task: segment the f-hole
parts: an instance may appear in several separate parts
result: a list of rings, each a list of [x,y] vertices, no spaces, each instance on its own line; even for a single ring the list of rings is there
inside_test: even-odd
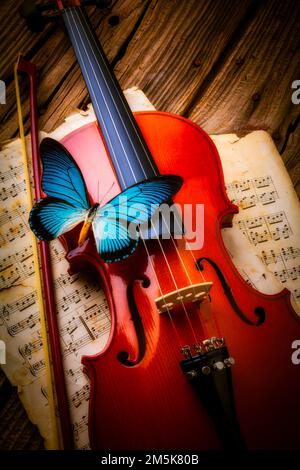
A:
[[[202,262],[207,261],[214,269],[220,281],[223,288],[225,294],[232,307],[240,319],[249,325],[255,326],[259,326],[265,322],[266,316],[265,311],[263,307],[258,306],[254,309],[254,313],[257,317],[257,322],[253,322],[248,318],[246,316],[240,308],[237,303],[232,293],[232,291],[225,278],[222,272],[218,266],[215,262],[208,258],[201,258],[197,260],[196,266],[198,270],[203,271],[204,269]]]
[[[143,288],[147,288],[150,284],[149,278],[141,278],[133,281],[128,285],[127,292],[127,298],[132,320],[133,322],[136,333],[138,344],[138,356],[136,361],[129,360],[129,353],[126,351],[121,351],[117,354],[117,358],[123,365],[128,366],[134,366],[138,364],[143,358],[145,354],[146,348],[146,340],[145,333],[141,317],[137,308],[136,303],[134,297],[134,286],[135,282],[140,282]]]

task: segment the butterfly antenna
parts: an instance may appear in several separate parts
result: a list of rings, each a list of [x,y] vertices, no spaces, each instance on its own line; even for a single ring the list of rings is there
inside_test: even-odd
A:
[[[99,200],[99,204],[100,206],[103,200],[111,190],[113,187],[115,183],[114,181],[103,196],[101,200],[100,202]],[[98,182],[98,200],[99,198],[99,180]]]

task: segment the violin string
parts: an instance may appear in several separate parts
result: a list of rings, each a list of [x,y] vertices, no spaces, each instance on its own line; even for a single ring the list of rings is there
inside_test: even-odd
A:
[[[193,285],[187,269],[178,249],[175,241],[171,233],[170,236],[177,253],[177,255],[188,279],[191,285]],[[146,157],[155,174],[157,174],[156,170],[148,153],[147,149],[143,140],[138,132],[135,133],[144,151]],[[139,156],[132,141],[130,134],[127,130],[126,125],[124,127],[140,166],[146,178],[147,176],[142,163],[139,158]],[[107,87],[120,119],[124,123],[121,115],[116,104],[113,94],[110,91],[109,87]],[[126,114],[135,129],[135,122],[132,113],[125,108]],[[78,13],[78,19],[79,17],[79,12],[82,19],[85,23],[88,28],[89,28],[86,18],[81,9],[76,9],[76,13]],[[119,87],[113,83],[115,91],[116,91],[120,99],[123,100],[124,96],[122,96]],[[93,35],[91,35],[95,48],[96,48],[101,56],[101,52],[98,45],[98,44]],[[195,263],[195,266],[197,266],[197,262],[195,258],[191,249],[188,250],[191,254]],[[105,60],[103,61],[108,74],[110,71]],[[100,72],[107,85],[107,83],[103,74],[100,67],[99,68]],[[205,282],[205,277],[200,270],[200,275]],[[93,50],[92,49],[92,53],[96,62],[97,62],[97,59]],[[127,162],[128,160],[127,155],[125,151],[125,155]],[[183,239],[187,242],[186,238],[183,234]],[[88,39],[86,32],[84,31],[86,38]],[[96,82],[99,84],[95,75]],[[92,70],[94,71],[92,66],[90,62]],[[134,173],[133,175],[136,181]],[[113,122],[112,115],[111,117]],[[103,96],[104,102],[105,100]],[[116,129],[117,135],[118,133]]]
[[[188,248],[188,250],[187,250],[190,254],[192,258],[196,268],[197,266],[198,268],[198,262],[195,256],[190,244],[185,235],[183,235],[183,239],[185,243]],[[205,282],[207,281],[202,271],[202,270],[199,269],[199,272],[201,276],[203,281]],[[180,220],[179,222],[177,218],[177,223],[180,223]]]
[[[175,287],[175,289],[180,298],[180,302],[184,311],[187,321],[190,327],[196,343],[197,343],[197,337],[194,330],[190,317],[188,313],[185,305],[183,301],[182,296],[178,287],[177,283],[173,274],[172,269],[169,263],[158,234],[152,221],[151,220],[151,225],[154,231],[160,248],[166,263],[172,279]]]
[[[221,337],[221,335],[219,325],[215,317],[214,309],[210,307],[208,307],[210,311],[210,315],[208,316],[214,320],[215,328],[219,337]],[[205,336],[208,337],[209,335],[207,328],[205,324],[205,321],[202,321],[201,316],[201,312],[200,305],[198,309],[197,308],[199,321],[205,332]],[[185,237],[185,242],[187,245],[194,261],[196,266],[199,264],[193,252],[190,247],[190,243],[188,242],[186,238]],[[206,279],[201,269],[199,267],[199,272],[204,282],[206,282]],[[206,306],[211,304],[209,303],[206,302]],[[204,309],[206,307],[203,307],[203,311]],[[203,303],[199,304],[202,305],[202,304]]]
[[[137,179],[131,166],[126,152],[123,146],[116,127],[115,125],[108,106],[102,92],[100,91],[108,111],[116,132],[118,136],[124,152],[125,157],[130,167],[133,177],[137,183]],[[147,149],[143,140],[137,131],[136,135],[141,145],[144,150],[144,153],[154,173],[157,174],[157,172],[148,153]],[[136,156],[140,166],[144,174],[145,178],[147,178],[147,174],[136,150],[126,126],[124,125],[124,128],[129,139],[131,143],[132,148]],[[184,269],[186,275],[191,285],[193,284],[188,273],[187,269],[178,249],[175,241],[171,234],[170,234],[172,242],[175,248],[180,261]],[[122,117],[117,106],[113,95],[110,90],[109,86],[107,86],[108,91],[113,102],[116,110],[122,123],[124,124]],[[89,28],[86,18],[81,9],[76,9],[75,13],[76,12],[79,19],[79,12],[80,16],[85,23],[88,28]],[[135,122],[132,113],[125,108],[126,114],[135,129]],[[121,101],[125,98],[121,94],[121,93],[118,87],[113,83],[115,91],[116,91]],[[95,47],[101,56],[101,52],[98,45],[98,44],[93,35],[91,35]],[[100,90],[98,81],[91,63],[89,60],[91,68],[94,73],[94,76]],[[106,85],[108,85],[102,72],[99,66],[99,70]],[[105,60],[103,62],[109,74],[110,72]],[[92,53],[97,64],[97,59],[92,48]],[[78,34],[81,37],[80,33],[76,25],[77,30]],[[86,32],[84,31],[87,40],[88,38]],[[85,48],[86,54],[87,52]]]
[[[117,129],[114,122],[113,118],[110,112],[109,107],[106,101],[94,70],[92,64],[89,59],[87,51],[83,41],[82,41],[82,37],[74,19],[73,11],[75,12],[79,19],[78,11],[74,9],[75,10],[70,10],[70,13],[74,22],[75,27],[77,30],[78,35],[81,40],[92,71],[93,71],[95,80],[98,86],[99,90],[101,94],[107,110],[109,114],[117,135],[121,144],[121,139]],[[126,160],[130,166],[131,171],[135,182],[138,182],[135,174],[130,164],[130,162],[126,152],[123,145],[122,146]],[[95,104],[98,110],[99,114],[101,114],[100,108],[97,102],[94,91],[93,91],[89,77],[87,74],[87,79],[89,83],[92,93],[94,97]],[[66,18],[69,24],[70,31],[72,31],[71,24],[69,19],[66,14]],[[139,159],[139,162],[144,173],[145,177],[147,177],[147,175]],[[78,50],[79,54],[83,64],[84,64],[83,60],[82,55],[79,49]],[[120,167],[118,166],[121,175],[124,183],[125,184]],[[130,135],[128,134],[130,140],[133,148],[135,150],[134,146],[130,138]],[[116,107],[116,105],[113,96],[111,94],[111,97]],[[72,33],[74,40],[76,41],[75,35]],[[107,85],[107,83],[103,74],[102,75],[103,78]],[[107,128],[104,123],[106,134],[107,132]],[[82,18],[86,21],[85,17],[82,14]],[[121,121],[123,117],[119,114]],[[100,66],[99,68],[100,73],[102,73]],[[114,152],[114,156],[116,160],[116,155]],[[87,40],[88,38],[84,30]]]
[[[143,148],[145,155],[154,173],[156,174],[156,170],[150,157],[147,151],[145,144],[137,131],[136,135],[140,143]],[[147,179],[147,174],[145,171],[141,161],[133,143],[130,134],[125,125],[124,127],[126,132],[139,163],[140,167],[144,174]],[[113,95],[108,87],[109,94],[115,106],[115,108],[119,116],[120,120],[124,123],[121,115],[119,110],[117,106]],[[81,17],[89,30],[89,26],[87,22],[86,18],[81,9],[76,9],[76,13],[78,13],[78,19],[79,17],[79,12]],[[133,115],[125,108],[126,113],[134,129],[135,127],[135,123]],[[121,92],[118,87],[115,83],[113,83],[115,90],[122,102],[124,97],[121,94]],[[99,46],[93,35],[91,35],[95,48],[97,49],[101,56],[101,52]],[[110,74],[110,71],[107,65],[105,59],[103,62],[108,74]],[[107,83],[103,74],[100,67],[99,68],[100,72],[107,86]],[[97,59],[92,48],[92,53],[97,64]],[[86,32],[84,31],[87,40],[88,38]],[[92,66],[90,63],[92,70],[93,70]],[[97,82],[97,78],[95,76],[96,80]],[[126,151],[125,154],[126,157]]]
[[[170,238],[171,240],[178,257],[181,264],[185,272],[187,278],[191,286],[193,286],[193,284],[191,278],[189,274],[186,266],[183,260],[176,243],[174,238],[170,231]],[[162,215],[162,220],[165,224],[167,228],[167,225],[168,227],[167,222],[163,214]],[[177,220],[178,222],[178,219]]]
[[[117,129],[102,91],[92,64],[90,60],[79,30],[74,18],[73,12],[75,12],[79,20],[78,9],[73,9],[69,10],[79,37],[80,38],[92,71],[106,107],[109,114],[122,148],[135,182],[137,182],[136,176],[133,170]],[[156,234],[159,245],[165,260],[176,290],[179,295],[179,290],[169,263],[157,233],[151,221],[152,226]],[[196,341],[196,336],[187,311],[182,299],[181,301],[182,305]],[[95,104],[97,107],[99,114],[102,115],[94,93],[88,74],[86,74],[89,83],[91,91],[94,97]],[[72,27],[68,15],[64,15],[69,25],[70,34],[72,35],[75,42],[77,41],[74,33],[73,35]],[[83,59],[79,47],[78,52],[82,62],[82,67],[85,68]],[[133,148],[136,154],[135,148],[127,131],[126,126],[124,126]],[[104,123],[105,130],[109,140],[112,150],[113,148],[106,127]],[[125,185],[124,179],[119,164],[118,166],[119,172]],[[99,70],[106,84],[107,84],[105,78],[99,65]],[[141,166],[143,173],[147,176],[143,167],[137,155],[138,160]],[[85,17],[79,8],[79,10],[83,19],[87,24]],[[178,254],[183,265],[184,263],[177,248],[177,256]],[[170,236],[175,247],[177,246],[170,232]],[[145,154],[153,167],[152,163],[148,156],[147,152],[145,150]],[[108,87],[107,87],[113,101],[116,106],[114,99]],[[116,105],[121,121],[124,123]],[[113,151],[116,162],[117,162],[116,153]],[[83,30],[83,31],[88,41],[87,33]],[[127,112],[127,113],[131,120],[131,115]],[[187,270],[185,266],[185,271],[187,274]],[[139,138],[144,147],[142,140]],[[95,44],[98,48],[96,41]],[[115,89],[119,92],[118,88]],[[93,49],[92,52],[94,54]],[[94,56],[96,60],[95,54]]]
[[[144,246],[153,272],[155,277],[158,288],[160,292],[160,295],[163,299],[171,324],[173,328],[179,344],[180,349],[183,343],[183,342],[178,331],[176,327],[169,308],[167,304],[158,278],[157,275],[152,259],[145,241],[142,235],[143,234],[140,234]]]
[[[105,123],[103,119],[103,126],[110,144],[118,169],[124,185],[126,184],[117,159],[107,128]],[[98,103],[89,77],[87,73],[86,78],[90,86],[91,93],[93,96],[95,105],[97,108],[100,115],[101,113],[100,108]],[[74,33],[73,35],[72,26],[70,20],[67,14],[65,14],[65,17],[67,22],[69,26],[70,36],[73,36],[73,39],[76,44],[76,38]],[[79,35],[80,39],[82,40],[80,33],[78,29],[74,20],[73,14],[73,10],[70,9],[69,11]],[[106,102],[99,84],[98,84],[100,92],[102,95],[104,101],[109,112],[109,109]],[[78,52],[82,62],[83,64],[83,58],[80,50],[78,48]],[[85,69],[84,65],[82,65],[83,69]],[[134,178],[136,177],[133,174]]]
[[[80,38],[92,71],[102,97],[108,111],[116,133],[121,144],[121,139],[116,126],[111,115],[110,111],[102,91],[95,72],[93,68],[92,64],[90,60],[79,30],[74,19],[73,10],[70,10],[73,21],[79,37]],[[152,221],[151,220],[151,224],[155,232],[161,251],[163,255],[172,279],[175,287],[175,289],[180,297],[180,293],[176,282],[170,265]],[[184,304],[183,300],[181,299],[181,303],[190,327],[196,342],[197,342],[197,338],[195,333],[188,313]],[[130,164],[129,159],[123,145],[122,146],[125,157],[128,163],[135,181],[137,182],[136,176]],[[90,82],[88,75],[87,76],[91,90],[95,98],[95,95]],[[78,47],[78,52],[81,58],[82,64],[84,64],[80,50]],[[99,70],[106,84],[107,83],[103,74],[99,66]],[[71,24],[67,15],[66,15],[69,25],[71,31],[72,31]],[[140,160],[138,159],[142,169],[146,177],[145,171],[141,164]],[[99,106],[95,99],[98,111],[101,114]],[[133,148],[135,151],[135,148],[128,134],[130,140]],[[86,32],[83,30],[87,40],[88,38]],[[86,23],[86,20],[83,14],[82,17]],[[75,12],[79,19],[76,8]],[[121,121],[122,119],[120,112],[119,114]],[[75,41],[75,36],[73,33],[73,37]],[[174,239],[173,241],[174,245],[176,246]],[[172,235],[170,234],[171,238],[173,239]],[[114,102],[113,96],[111,95]],[[119,170],[120,172],[120,168],[118,165]],[[107,87],[109,91],[109,87],[107,86]],[[183,260],[181,260],[183,264]],[[107,127],[106,130],[107,133]]]
[[[85,47],[83,41],[82,42],[84,48],[96,81],[110,117],[123,150],[126,159],[132,174],[137,183],[137,179],[121,140],[116,126],[99,84],[92,65],[90,61]],[[148,153],[147,149],[143,140],[137,131],[136,135],[144,151],[146,157],[155,174],[157,174],[157,172]],[[171,239],[183,268],[190,284],[193,285],[184,262],[177,247],[176,243],[170,232]],[[144,174],[145,178],[147,178],[147,174],[140,159],[126,126],[125,124],[124,128],[129,139],[133,150],[136,156],[140,166]],[[121,121],[124,124],[124,122],[117,106],[113,95],[111,92],[104,75],[100,66],[99,70],[107,86],[108,91]],[[78,18],[80,16],[88,28],[89,28],[86,18],[81,9],[76,9],[75,12]],[[135,123],[133,119],[132,113],[128,112],[127,108],[125,108],[126,114],[135,129]],[[98,44],[93,35],[91,35],[94,45],[101,56],[101,53]],[[119,88],[118,88],[113,81],[114,88],[122,101],[125,96],[121,96]],[[103,62],[109,74],[110,72],[105,60]],[[92,53],[97,64],[97,58],[92,48]],[[79,31],[75,23],[75,26],[79,36],[82,39]],[[89,39],[84,29],[83,31],[87,40]],[[73,14],[72,17],[74,21]],[[99,107],[97,106],[99,111]]]

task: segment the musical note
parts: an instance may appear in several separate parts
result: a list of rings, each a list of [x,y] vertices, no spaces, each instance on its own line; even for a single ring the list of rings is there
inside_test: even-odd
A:
[[[55,244],[51,244],[51,261],[52,265],[60,262],[65,258],[65,254],[63,249],[62,246]]]
[[[2,242],[2,246],[15,240],[19,240],[25,237],[26,233],[28,233],[28,229],[24,222],[19,222],[14,225],[8,229],[5,233],[1,233],[0,235],[0,239]]]
[[[82,388],[74,393],[71,397],[71,402],[75,408],[77,408],[81,405],[83,401],[87,401],[89,400],[90,388],[89,384],[85,384]]]
[[[8,333],[12,336],[15,336],[20,333],[27,329],[32,329],[37,325],[38,325],[40,321],[39,317],[39,313],[35,313],[37,314],[32,314],[27,317],[24,319],[12,325],[7,325],[7,329]]]
[[[227,183],[226,186],[227,192],[234,191],[238,191],[236,192],[242,191],[240,192],[247,191],[251,188],[251,182],[249,179],[243,181]]]
[[[295,298],[296,299],[300,299],[300,288],[297,288],[293,290],[293,294]]]
[[[282,248],[281,250],[281,254],[283,258],[285,261],[292,260],[293,260],[300,256],[300,248],[288,247],[286,248]]]
[[[33,363],[34,364],[29,363],[29,369],[31,373],[34,377],[36,377],[40,374],[45,370],[45,364],[44,359],[42,359],[40,360]]]
[[[85,334],[79,338],[75,341],[70,341],[65,348],[62,353],[65,358],[71,354],[75,354],[77,356],[80,349],[88,345],[91,339],[89,334]]]
[[[35,291],[33,291],[29,293],[29,294],[22,297],[18,300],[14,302],[6,304],[6,305],[1,307],[0,313],[0,317],[1,317],[5,314],[6,317],[10,316],[15,313],[20,312],[22,312],[27,309],[36,304],[37,300],[37,296]]]
[[[300,266],[299,266],[288,269],[284,269],[280,271],[275,271],[274,273],[280,280],[283,283],[290,279],[294,281],[296,281],[299,276],[300,278]]]
[[[268,265],[270,264],[282,262],[283,263],[289,260],[293,260],[300,256],[300,248],[295,248],[291,246],[290,247],[282,248],[278,252],[278,250],[275,251],[272,249],[267,252],[263,250],[261,254],[261,258],[264,264]]]
[[[13,179],[18,179],[23,176],[24,171],[23,166],[22,164],[19,164],[15,166],[9,165],[9,169],[1,173],[0,178],[0,182],[2,183],[9,182]]]
[[[74,369],[71,368],[65,371],[67,377],[69,378],[76,383],[81,380],[83,376],[83,372],[82,367],[78,367]]]
[[[79,274],[72,276],[66,273],[60,273],[58,277],[55,280],[55,287],[58,288],[63,288],[71,285],[75,283],[79,278]]]
[[[25,208],[18,204],[16,208],[12,210],[4,209],[3,208],[0,217],[0,224],[1,226],[14,221],[15,220],[25,216]]]
[[[262,176],[264,177],[254,178],[253,181],[254,183],[256,188],[263,188],[271,186],[273,186],[273,182],[271,177],[269,176]]]
[[[21,263],[8,265],[5,270],[0,271],[3,273],[0,275],[0,288],[3,289],[13,285],[21,279],[27,278],[33,274],[34,274],[34,264],[32,258],[28,258],[26,261]]]
[[[73,425],[73,430],[76,442],[77,440],[78,442],[80,433],[84,432],[86,429],[88,421],[88,419],[86,415],[83,415],[80,420],[75,422]]]
[[[0,260],[0,272],[1,272],[9,267],[10,267],[19,263],[22,263],[33,256],[32,250],[32,246],[30,244],[29,246],[13,254],[9,254],[8,256],[4,257]]]
[[[33,354],[41,350],[43,346],[43,343],[41,338],[40,336],[37,340],[27,343],[19,347],[19,351],[20,355],[24,358],[31,358]]]
[[[0,191],[0,198],[2,202],[4,202],[10,198],[14,198],[18,196],[25,191],[25,180],[17,184],[13,183],[8,187],[3,187]]]
[[[245,236],[247,237],[251,244],[255,245],[267,242],[272,240],[276,241],[284,239],[288,239],[293,233],[288,221],[284,212],[277,213],[273,213],[263,216],[255,217],[247,219],[241,219],[237,222],[238,226]]]
[[[63,295],[59,301],[57,303],[58,310],[68,311],[67,310],[74,304],[78,304],[83,301],[88,299],[92,297],[92,293],[97,292],[101,289],[100,288],[95,282],[94,284],[88,285],[83,285],[78,289],[73,290],[70,294]]]
[[[241,209],[244,210],[260,205],[264,206],[275,203],[278,198],[279,197],[273,182],[271,176],[265,176],[260,178],[256,178],[233,182],[228,183],[226,187],[229,199]],[[268,191],[264,189],[268,187]]]

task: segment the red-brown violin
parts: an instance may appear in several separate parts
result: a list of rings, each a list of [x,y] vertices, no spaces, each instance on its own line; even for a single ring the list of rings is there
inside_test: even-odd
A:
[[[299,370],[291,361],[291,343],[300,336],[300,323],[290,303],[290,294],[286,289],[275,295],[265,295],[255,290],[246,283],[233,264],[224,246],[221,233],[222,228],[231,226],[232,218],[238,211],[226,195],[221,164],[216,148],[207,134],[194,123],[179,116],[157,111],[132,113],[114,76],[79,0],[65,2],[58,0],[57,8],[64,22],[88,89],[97,120],[69,134],[61,142],[71,154],[81,171],[92,203],[107,200],[107,191],[110,187],[109,199],[139,182],[167,174],[174,174],[182,178],[183,184],[172,200],[183,212],[188,203],[196,214],[197,207],[204,207],[203,246],[191,247],[189,243],[191,227],[184,226],[181,238],[170,227],[168,240],[162,232],[152,239],[142,236],[137,248],[127,258],[108,264],[98,255],[92,230],[81,247],[77,245],[81,224],[61,237],[72,273],[82,269],[95,269],[106,294],[111,312],[111,329],[107,346],[97,356],[81,358],[91,382],[89,413],[89,433],[93,449],[201,449],[229,448],[272,449],[299,449],[298,422],[300,407],[300,389]]]

